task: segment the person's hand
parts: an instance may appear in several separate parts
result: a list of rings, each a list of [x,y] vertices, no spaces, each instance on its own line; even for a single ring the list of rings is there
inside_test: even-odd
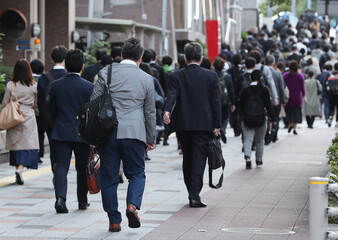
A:
[[[25,117],[25,115],[23,111],[22,110],[18,110],[20,115],[23,115],[21,116]]]
[[[220,129],[219,128],[215,128],[213,132],[214,132],[215,136],[218,136],[220,131]]]
[[[170,124],[170,113],[166,111],[165,111],[163,115],[163,120],[165,124]]]
[[[308,103],[308,101],[305,95],[304,98],[303,98],[305,103]]]
[[[274,99],[274,106],[278,106],[279,103],[278,99]]]
[[[154,144],[147,143],[146,145],[147,145],[146,151],[150,151],[156,148],[156,144],[152,143]]]
[[[231,112],[234,112],[236,108],[235,105],[231,105]]]
[[[278,122],[274,122],[271,124],[276,125],[278,124]]]

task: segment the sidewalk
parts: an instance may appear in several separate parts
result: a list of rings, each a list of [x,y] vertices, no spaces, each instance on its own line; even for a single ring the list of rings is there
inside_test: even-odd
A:
[[[308,179],[314,176],[324,176],[328,170],[325,154],[336,131],[332,128],[328,129],[323,120],[316,120],[314,129],[307,129],[304,122],[298,130],[299,135],[287,134],[286,129],[280,129],[279,141],[265,148],[263,169],[245,170],[240,138],[234,137],[232,129],[227,129],[228,143],[222,147],[227,164],[223,188],[217,190],[208,188],[207,170],[205,176],[205,185],[202,192],[202,200],[208,204],[208,208],[194,209],[187,207],[188,200],[181,169],[182,160],[176,149],[176,139],[172,136],[169,141],[170,146],[158,146],[156,150],[149,153],[151,160],[146,162],[147,182],[140,216],[142,226],[138,229],[130,229],[127,225],[127,220],[124,214],[127,183],[119,185],[119,206],[123,219],[121,233],[108,233],[108,219],[102,207],[100,194],[88,196],[92,205],[85,211],[77,210],[76,191],[76,173],[73,165],[68,176],[68,194],[67,205],[69,214],[56,214],[54,208],[55,198],[51,180],[52,176],[47,157],[38,171],[29,171],[24,174],[25,185],[7,184],[14,181],[14,169],[6,164],[0,164],[0,239],[157,239],[187,239],[271,240],[308,240]]]

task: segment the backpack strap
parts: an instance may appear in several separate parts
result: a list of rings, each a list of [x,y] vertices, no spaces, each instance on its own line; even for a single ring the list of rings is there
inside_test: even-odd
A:
[[[45,91],[44,96],[45,100],[46,99],[48,95],[50,90],[51,82],[54,81],[54,77],[49,73],[51,72],[46,72],[41,75],[43,75],[47,78],[48,82],[48,84]]]
[[[109,95],[109,86],[111,82],[112,69],[112,65],[111,64],[108,66],[107,77],[107,92]]]

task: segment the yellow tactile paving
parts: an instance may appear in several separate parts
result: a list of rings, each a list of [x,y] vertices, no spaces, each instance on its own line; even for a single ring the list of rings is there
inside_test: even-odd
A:
[[[35,177],[51,172],[51,166],[49,165],[40,168],[36,170],[32,170],[24,171],[23,174],[23,179],[26,180]],[[8,185],[15,183],[15,175],[14,173],[15,171],[13,166],[13,176],[6,177],[2,178],[0,178],[0,187]],[[71,161],[71,165],[73,165],[75,164],[75,160],[74,159]]]

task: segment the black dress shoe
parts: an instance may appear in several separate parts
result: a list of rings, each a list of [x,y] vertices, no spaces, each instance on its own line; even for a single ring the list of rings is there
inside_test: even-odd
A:
[[[79,203],[78,205],[78,209],[81,210],[86,210],[90,205],[90,203],[88,202],[86,203]]]
[[[23,185],[24,183],[24,179],[23,181],[22,174],[19,172],[15,172],[16,178],[16,183],[19,185]]]
[[[192,208],[202,208],[208,206],[202,202],[200,201],[202,200],[193,200],[195,199],[189,201],[189,206]]]
[[[68,213],[68,210],[66,206],[65,201],[62,197],[60,197],[56,200],[55,204],[55,208],[57,213]]]

